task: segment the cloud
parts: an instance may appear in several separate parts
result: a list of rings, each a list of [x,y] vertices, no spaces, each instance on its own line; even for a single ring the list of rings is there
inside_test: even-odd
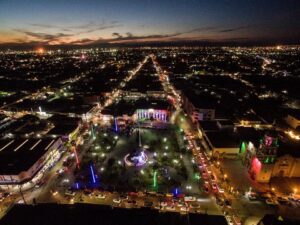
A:
[[[127,42],[138,40],[144,40],[146,41],[151,39],[156,39],[159,41],[160,39],[173,38],[183,35],[193,33],[208,31],[217,31],[218,27],[214,26],[209,26],[207,27],[200,27],[184,31],[180,32],[175,32],[167,34],[160,34],[144,35],[137,36],[139,35],[135,35],[130,32],[126,32],[126,36],[116,32],[112,33],[112,36],[115,38],[111,40],[109,41],[116,42],[124,42],[129,41]]]
[[[115,28],[123,26],[122,24],[112,24],[110,25],[102,25],[92,26],[88,29],[84,30],[83,31],[78,33],[78,34],[81,33],[79,34],[89,33],[97,31],[101,31],[103,30]]]
[[[35,27],[44,28],[58,28],[58,26],[47,24],[43,24],[33,23],[28,24]]]
[[[40,42],[49,43],[54,41],[58,41],[59,42],[61,38],[69,37],[73,35],[70,34],[60,33],[51,34],[39,32],[33,32],[25,30],[19,29],[15,29],[15,31],[19,32],[25,35],[26,35],[27,39],[35,39],[35,40]]]
[[[129,37],[132,37],[134,35],[130,32],[128,32],[125,34]]]
[[[244,29],[251,27],[249,26],[240,26],[238,27],[232,28],[220,30],[219,32],[221,33],[225,33],[238,31]]]
[[[42,44],[59,45],[59,44],[66,45],[79,45],[108,44],[129,43],[140,42],[138,43],[146,42],[185,41],[183,40],[194,41],[205,40],[206,37],[213,41],[213,38],[208,38],[207,33],[214,34],[232,32],[247,28],[250,26],[242,26],[231,28],[226,29],[222,29],[217,26],[212,26],[198,27],[183,31],[179,32],[175,32],[162,34],[138,35],[128,31],[124,33],[114,32],[111,34],[111,38],[103,38],[99,36],[92,39],[88,37],[81,39],[76,39],[77,35],[107,29],[118,27],[123,25],[118,23],[118,21],[112,21],[108,23],[103,22],[99,24],[94,23],[96,22],[91,22],[84,24],[73,26],[64,27],[64,28],[58,26],[46,24],[30,24],[33,26],[40,26],[46,28],[58,28],[68,30],[72,30],[72,32],[58,32],[54,33],[42,32],[34,32],[26,30],[19,29],[14,31],[22,32],[25,36],[24,39],[24,43],[34,42]],[[16,42],[21,43],[21,39]],[[234,41],[242,41],[240,40],[231,40]],[[220,37],[217,39],[220,40]]]
[[[121,38],[123,37],[120,33],[116,32],[112,33],[113,38],[114,37]]]
[[[75,35],[89,33],[97,31],[115,28],[124,26],[117,21],[115,19],[114,21],[106,22],[102,21],[101,23],[94,22],[90,22],[83,24],[68,26],[63,26],[50,24],[36,23],[30,23],[29,25],[34,26],[32,27],[37,27],[45,29],[55,29],[66,32],[71,32]]]
[[[85,39],[81,39],[70,42],[68,44],[80,45],[84,45],[93,43],[95,40],[87,38],[83,38]]]

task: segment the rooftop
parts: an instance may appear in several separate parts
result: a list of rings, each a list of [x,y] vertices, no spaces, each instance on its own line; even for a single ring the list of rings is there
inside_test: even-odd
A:
[[[239,148],[239,141],[237,136],[236,136],[232,133],[220,131],[209,131],[211,132],[206,132],[206,135],[210,141],[212,145],[216,148]]]
[[[41,158],[41,157],[57,139],[0,139],[0,175],[16,175],[23,171],[27,170],[37,161]]]
[[[300,110],[290,110],[288,113],[289,115],[297,119],[298,120],[300,120]]]
[[[215,121],[200,121],[199,123],[201,127],[205,132],[208,131],[218,131],[219,129],[219,127],[217,125],[217,121],[213,120]]]

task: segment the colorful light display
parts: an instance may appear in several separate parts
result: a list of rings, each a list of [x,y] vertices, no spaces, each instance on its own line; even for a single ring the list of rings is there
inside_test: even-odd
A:
[[[270,147],[273,143],[273,138],[268,136],[266,136],[265,139],[265,145],[266,147]]]
[[[144,151],[142,151],[138,153],[128,154],[124,157],[125,164],[128,166],[133,166],[138,167],[142,166],[146,164],[148,160],[148,157]]]
[[[178,188],[175,188],[174,196],[175,195],[176,197],[179,193],[179,192]]]
[[[157,186],[157,171],[155,170],[153,174],[153,187],[156,188]]]
[[[95,141],[96,137],[94,129],[94,125],[92,124],[91,126],[92,136]]]
[[[136,112],[137,116],[139,120],[148,119],[154,118],[153,119],[166,122],[167,121],[168,111],[166,110],[147,109],[146,109],[138,109]]]
[[[116,132],[118,132],[118,129],[117,118],[114,118],[115,133]]]
[[[252,162],[252,167],[251,167],[253,172],[256,174],[258,174],[260,172],[262,165],[262,163],[258,160],[259,159],[255,157]]]
[[[90,170],[93,184],[94,183],[95,185],[96,181],[96,178],[94,172],[93,166],[91,162],[90,166]]]
[[[246,151],[246,143],[244,142],[242,142],[240,150],[240,153],[244,154]]]

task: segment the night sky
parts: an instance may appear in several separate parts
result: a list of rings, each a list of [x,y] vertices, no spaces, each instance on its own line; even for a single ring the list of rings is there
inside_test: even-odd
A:
[[[108,43],[190,41],[233,42],[250,42],[254,41],[286,43],[297,43],[300,38],[300,0],[194,0],[94,0],[0,0],[0,43],[3,45],[11,43],[48,45],[73,44],[85,44]]]

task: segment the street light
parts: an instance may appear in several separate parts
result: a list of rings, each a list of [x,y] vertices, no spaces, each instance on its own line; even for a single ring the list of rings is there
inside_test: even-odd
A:
[[[297,193],[298,189],[296,188],[293,189],[294,195]]]
[[[275,190],[275,188],[273,187],[271,189],[273,193]]]

